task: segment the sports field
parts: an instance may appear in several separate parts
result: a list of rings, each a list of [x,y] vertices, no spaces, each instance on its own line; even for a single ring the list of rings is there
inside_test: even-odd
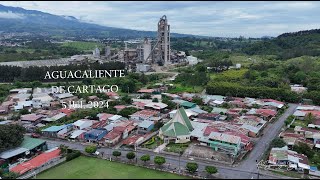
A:
[[[183,179],[187,177],[180,176],[173,174],[134,166],[115,162],[111,162],[106,160],[80,156],[80,157],[45,171],[37,175],[36,178],[41,179],[110,179],[120,178],[127,179],[148,179],[146,178],[155,179]]]

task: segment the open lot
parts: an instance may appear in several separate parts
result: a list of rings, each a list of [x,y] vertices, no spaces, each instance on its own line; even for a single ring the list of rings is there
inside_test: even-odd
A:
[[[99,179],[115,179],[113,178],[122,179],[145,179],[149,178],[156,179],[183,179],[187,177],[179,176],[177,175],[144,168],[115,162],[112,162],[105,160],[93,158],[81,156],[71,161],[62,164],[56,167],[50,169],[36,176],[39,179]]]

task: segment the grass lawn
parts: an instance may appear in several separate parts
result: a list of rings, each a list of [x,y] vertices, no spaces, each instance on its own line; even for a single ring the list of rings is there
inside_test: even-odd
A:
[[[76,41],[74,42],[66,42],[62,44],[62,46],[71,47],[77,48],[78,50],[83,51],[89,51],[89,50],[91,51],[95,49],[96,45],[100,48],[100,52],[103,45],[102,43],[94,42],[88,42]]]
[[[307,127],[308,125],[309,124],[305,121],[296,119],[292,125],[296,126]]]
[[[199,93],[205,88],[202,86],[203,87],[199,86],[194,86],[196,87],[188,86],[183,86],[180,84],[174,84],[174,88],[168,90],[168,93],[181,93],[179,92],[183,93],[181,92],[195,93]]]
[[[154,149],[160,145],[163,144],[163,140],[162,140],[158,137],[152,137],[151,139],[143,144],[142,143],[142,147],[150,149]]]
[[[187,149],[190,143],[189,141],[189,143],[185,143],[181,144],[170,143],[166,146],[165,151],[170,152],[179,153],[179,149],[180,150],[183,152]]]
[[[148,178],[153,179],[182,179],[186,178],[186,177],[164,172],[134,166],[115,162],[112,162],[105,160],[87,157],[81,156],[77,158],[68,162],[66,162],[61,165],[57,166],[37,175],[37,179],[117,179],[121,178],[126,179],[144,179]]]

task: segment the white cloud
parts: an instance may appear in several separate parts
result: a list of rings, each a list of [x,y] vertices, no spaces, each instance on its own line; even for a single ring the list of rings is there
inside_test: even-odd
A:
[[[6,12],[0,12],[0,18],[13,19],[23,19],[24,17],[24,15],[22,14],[14,13],[10,11]]]
[[[62,15],[73,16],[85,22],[89,22],[112,27],[128,28],[132,29],[141,30],[155,31],[157,22],[162,15],[167,15],[171,28],[172,32],[190,34],[218,36],[228,36],[237,37],[241,35],[255,37],[266,35],[276,36],[285,32],[292,32],[297,30],[309,29],[311,26],[316,28],[317,22],[320,17],[318,10],[320,6],[320,2],[296,2],[288,2],[284,1],[280,2],[251,2],[245,1],[239,2],[233,1],[229,2],[225,1],[213,2],[174,2],[176,1],[164,2],[158,1],[154,2],[140,1],[136,2],[98,1],[93,2],[85,1],[67,1],[63,2],[35,1],[2,1],[0,4],[11,6],[22,7],[26,9],[37,10],[58,15]]]

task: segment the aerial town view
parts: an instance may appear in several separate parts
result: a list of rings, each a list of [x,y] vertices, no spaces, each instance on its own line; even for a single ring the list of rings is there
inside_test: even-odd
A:
[[[240,179],[320,179],[320,33],[319,14],[320,2],[315,1],[273,2],[245,1],[233,2],[223,1],[215,2],[177,1],[165,2],[67,1],[63,2],[35,1],[0,1],[0,179]]]

